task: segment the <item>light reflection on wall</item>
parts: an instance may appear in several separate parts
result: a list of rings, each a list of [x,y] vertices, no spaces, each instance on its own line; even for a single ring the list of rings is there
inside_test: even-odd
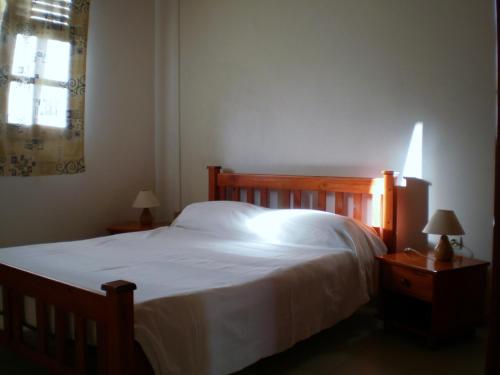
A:
[[[403,177],[412,177],[422,179],[423,175],[423,164],[422,160],[423,154],[423,123],[420,122],[415,124],[412,136],[410,142],[403,171]],[[401,185],[406,187],[406,181],[402,178]]]

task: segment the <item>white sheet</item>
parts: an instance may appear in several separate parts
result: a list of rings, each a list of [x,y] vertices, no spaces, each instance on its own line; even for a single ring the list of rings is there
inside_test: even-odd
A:
[[[135,334],[157,374],[221,374],[236,371],[262,358],[283,350],[349,316],[360,306],[369,300],[371,269],[357,257],[356,248],[332,249],[316,247],[282,245],[225,238],[219,234],[207,233],[179,228],[160,228],[152,231],[133,233],[81,241],[0,249],[0,262],[19,267],[99,292],[102,283],[122,278],[136,283],[138,288],[135,294]],[[384,252],[383,246],[372,246],[373,254]]]

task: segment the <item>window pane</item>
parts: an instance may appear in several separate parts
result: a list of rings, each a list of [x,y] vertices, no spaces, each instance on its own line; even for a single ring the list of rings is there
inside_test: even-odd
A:
[[[59,127],[66,127],[67,117],[68,94],[68,90],[64,88],[53,87],[49,86],[41,86],[40,97],[40,103],[37,116],[37,124],[41,125]]]
[[[70,43],[53,40],[48,40],[47,45],[43,78],[50,80],[65,82],[69,81],[70,57]]]
[[[8,123],[12,124],[29,125],[33,125],[33,108],[34,84],[26,84],[18,82],[11,82],[9,87],[8,102]]]
[[[28,36],[19,34],[16,36],[16,40],[12,70],[12,74],[14,75],[26,77],[34,77],[35,71],[35,62],[37,43],[37,37],[33,36]]]

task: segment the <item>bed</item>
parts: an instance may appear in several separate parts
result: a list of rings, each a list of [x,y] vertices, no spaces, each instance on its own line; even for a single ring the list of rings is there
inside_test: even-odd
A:
[[[381,179],[238,174],[225,172],[219,167],[209,167],[209,201],[188,206],[170,228],[98,238],[78,242],[27,246],[0,250],[0,284],[2,288],[2,326],[0,342],[54,372],[122,374],[151,372],[162,373],[229,373],[240,369],[262,358],[284,350],[347,317],[368,300],[374,291],[374,256],[387,249],[393,251],[395,232],[395,193],[393,172],[385,171]],[[271,204],[285,208],[315,207],[319,210],[277,210],[265,208]],[[375,230],[356,222],[363,220],[373,225],[373,216],[379,225]],[[280,223],[278,232],[268,230],[273,224]],[[340,216],[324,213],[328,207]],[[89,365],[94,352],[96,367]],[[28,340],[28,333],[35,333],[34,340]],[[348,213],[356,219],[344,218]]]

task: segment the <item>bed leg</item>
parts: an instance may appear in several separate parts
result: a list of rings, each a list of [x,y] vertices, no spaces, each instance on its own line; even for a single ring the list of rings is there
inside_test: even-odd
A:
[[[134,321],[133,298],[133,292],[136,288],[135,284],[128,282],[119,280],[101,285],[102,290],[106,291],[106,295],[108,302],[108,317],[106,327],[106,351],[108,374],[133,374],[135,369],[134,364]]]

